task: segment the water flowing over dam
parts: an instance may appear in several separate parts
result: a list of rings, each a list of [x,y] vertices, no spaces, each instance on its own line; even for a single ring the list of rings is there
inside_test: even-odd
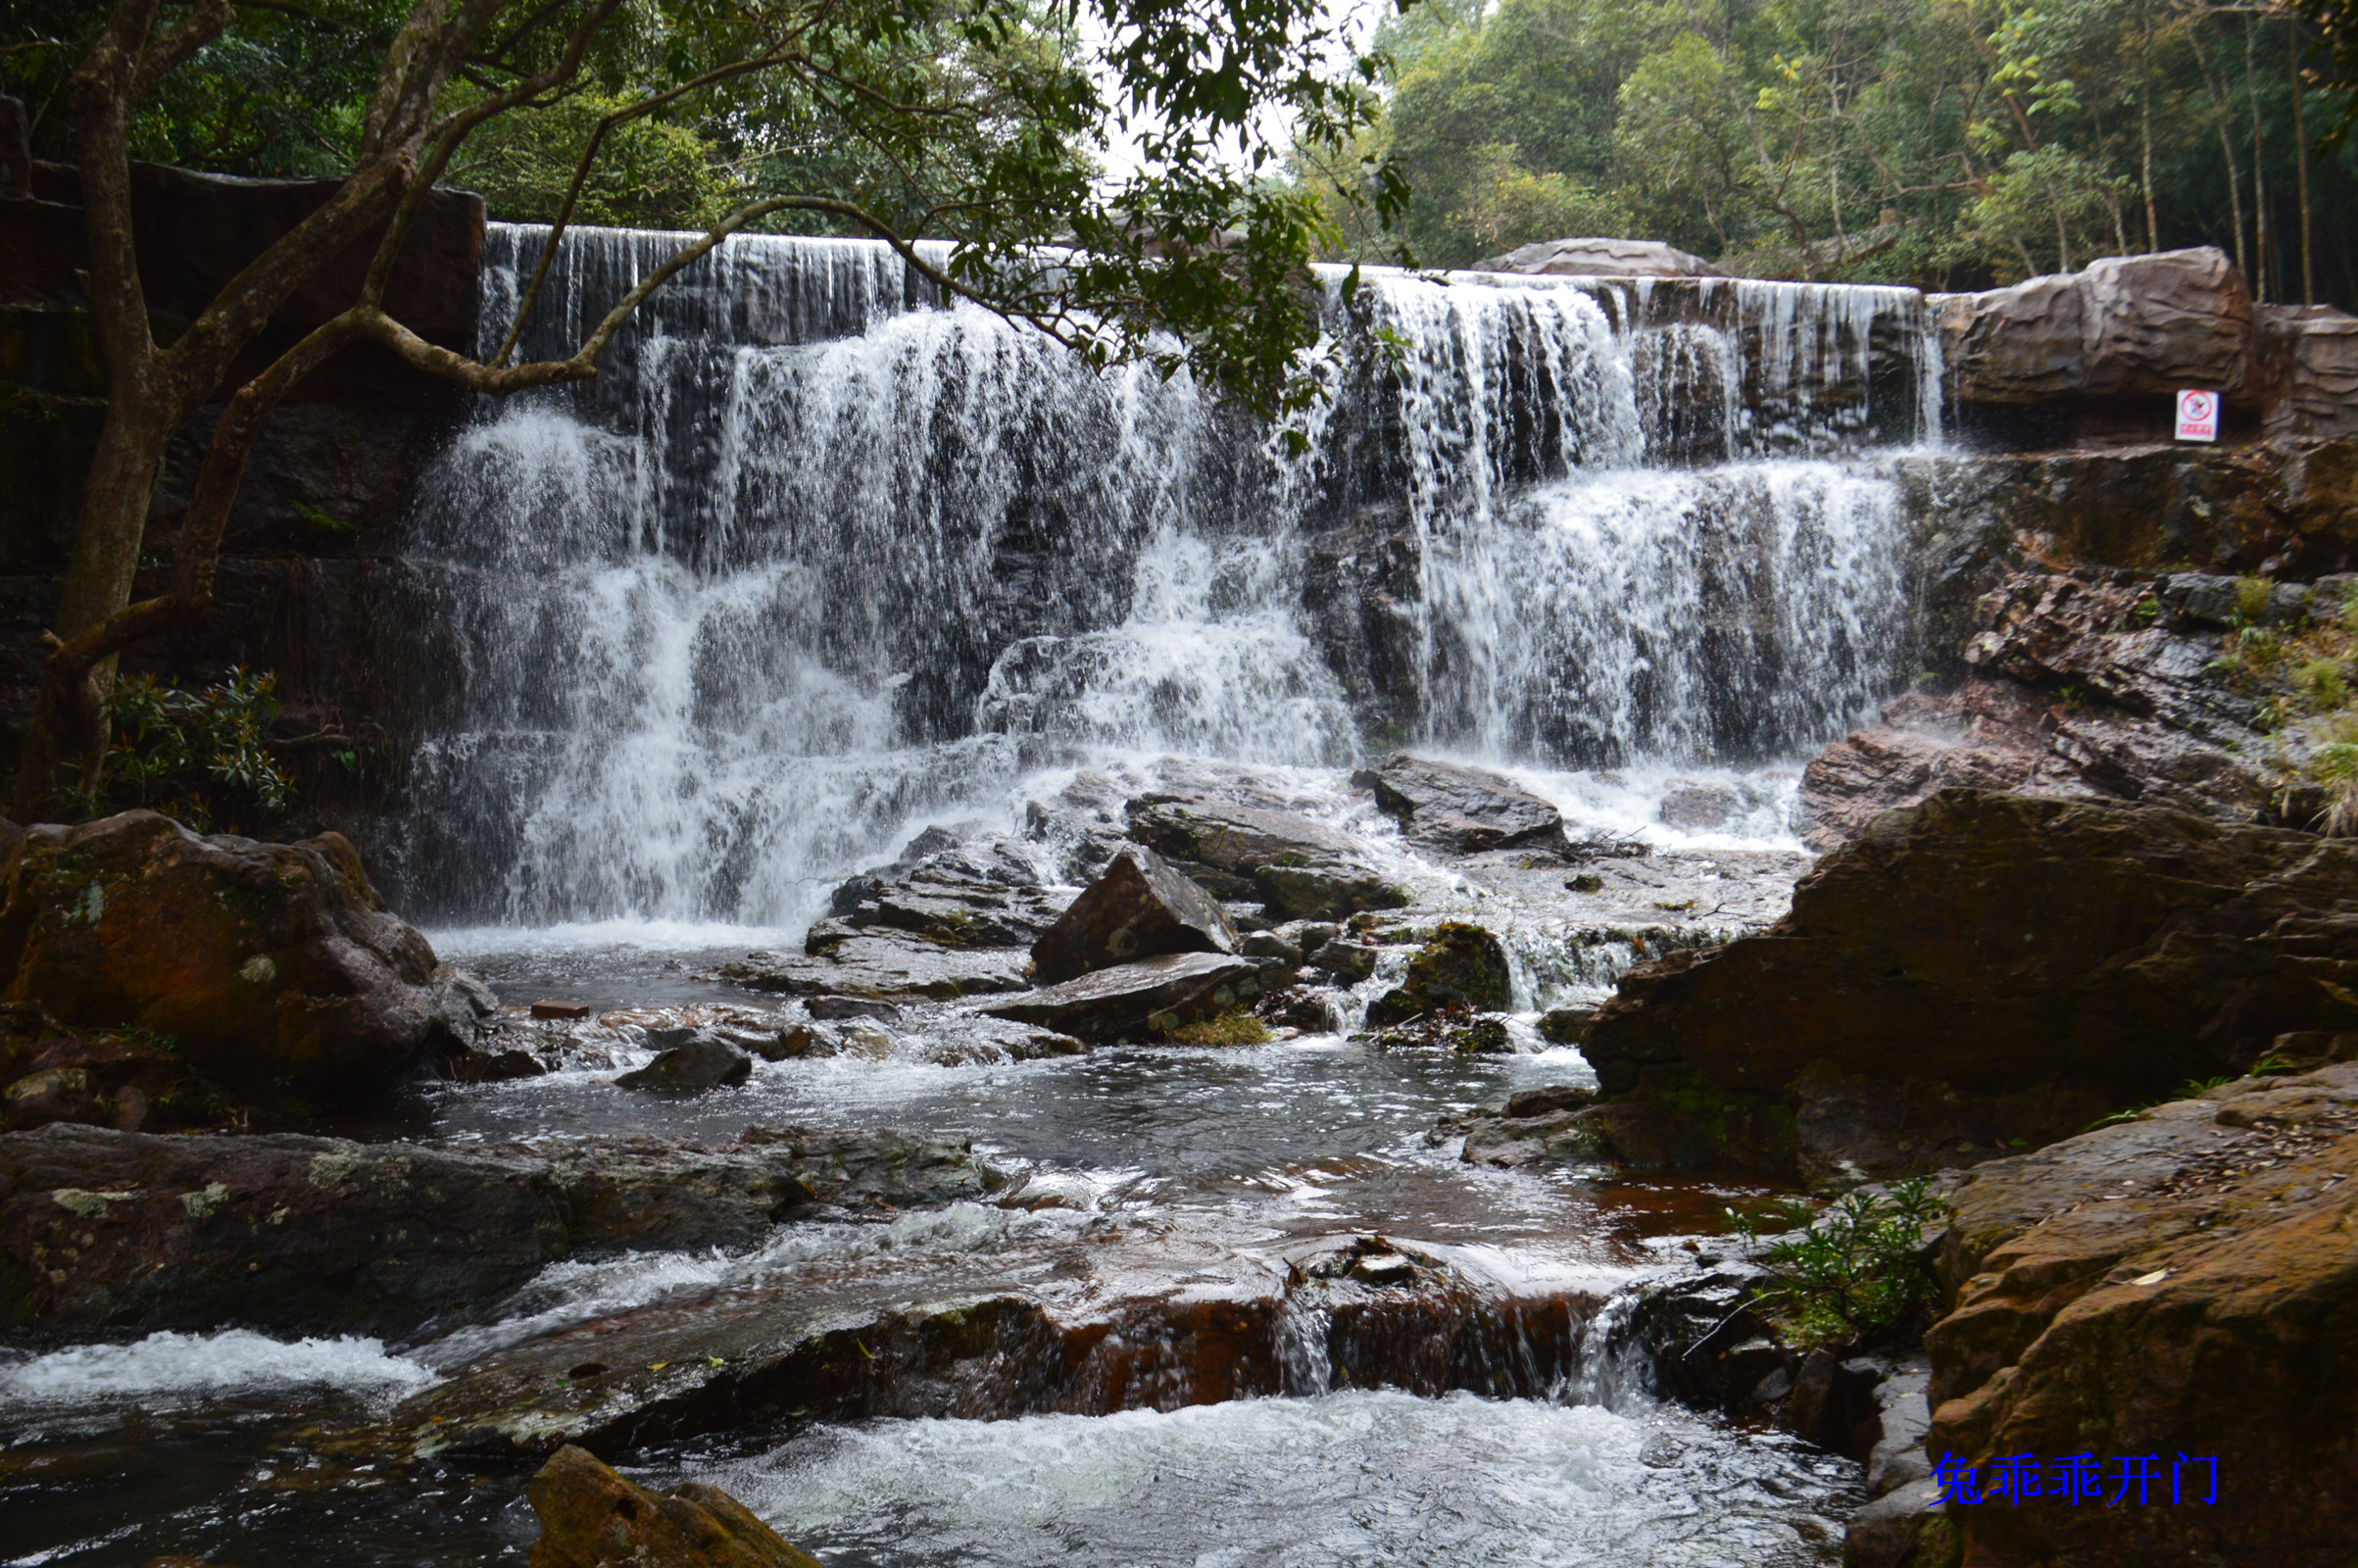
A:
[[[1331,768],[1401,744],[1547,769],[1761,763],[1818,745],[1891,687],[1902,612],[1896,493],[1875,454],[1939,435],[1938,340],[1913,290],[1714,280],[1434,279],[1371,272],[1349,301],[1340,271],[1327,272],[1331,399],[1302,421],[1302,451],[1189,383],[1134,368],[1097,377],[1040,334],[934,295],[887,247],[867,241],[737,237],[663,289],[607,350],[595,381],[484,406],[424,481],[395,598],[416,703],[405,848],[388,873],[423,913],[528,924],[624,918],[793,926],[821,908],[828,888],[931,814],[987,812],[1027,773],[1145,751]],[[565,235],[521,351],[564,353],[679,236],[590,228]],[[484,334],[496,344],[545,241],[540,228],[493,224],[486,241]]]

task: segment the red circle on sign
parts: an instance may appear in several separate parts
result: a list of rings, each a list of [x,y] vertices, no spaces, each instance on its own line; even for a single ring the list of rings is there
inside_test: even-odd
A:
[[[2181,408],[2182,416],[2190,420],[2204,420],[2209,418],[2213,412],[2213,394],[2199,392],[2190,392],[2184,395]]]

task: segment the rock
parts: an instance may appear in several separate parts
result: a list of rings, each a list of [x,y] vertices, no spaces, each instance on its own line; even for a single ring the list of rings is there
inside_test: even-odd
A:
[[[532,1477],[527,1494],[542,1529],[528,1555],[529,1568],[821,1568],[816,1559],[785,1542],[743,1505],[714,1487],[693,1481],[663,1494],[638,1486],[579,1447],[565,1446]]]
[[[714,976],[758,990],[809,998],[847,997],[904,1003],[1020,991],[1030,986],[1028,954],[1021,948],[959,949],[935,943],[914,934],[883,928],[821,930],[835,923],[822,921],[812,927],[812,940],[821,940],[824,952],[813,956],[771,955],[723,963],[713,971]]]
[[[1337,938],[1328,941],[1307,956],[1308,967],[1327,973],[1343,984],[1354,984],[1373,975],[1379,956],[1379,950],[1372,946]]]
[[[645,1067],[618,1076],[614,1081],[618,1087],[683,1093],[743,1084],[751,1075],[753,1057],[744,1051],[705,1034],[664,1050]]]
[[[474,1084],[504,1082],[546,1075],[550,1069],[535,1054],[525,1049],[485,1050],[478,1047],[443,1058],[441,1065],[443,1075],[448,1081]]]
[[[1547,1116],[1564,1111],[1584,1108],[1596,1100],[1596,1092],[1592,1088],[1576,1085],[1549,1085],[1518,1092],[1506,1098],[1500,1113],[1507,1119],[1523,1119]]]
[[[1597,1143],[1573,1114],[1595,1101],[1594,1091],[1581,1086],[1554,1085],[1522,1091],[1498,1102],[1480,1107],[1465,1119],[1461,1158],[1466,1162],[1511,1167],[1562,1160],[1583,1160],[1597,1158]]]
[[[130,811],[77,827],[36,826],[12,834],[0,854],[7,894],[0,907],[0,1001],[38,1004],[64,1023],[97,1031],[135,1028],[172,1039],[173,1054],[201,1075],[243,1093],[351,1102],[390,1090],[434,1056],[470,1044],[477,1024],[471,993],[438,970],[423,935],[386,911],[351,845],[335,833],[295,845],[267,845],[225,835],[200,837],[153,811]]]
[[[1399,821],[1404,833],[1416,843],[1452,854],[1470,854],[1501,849],[1527,849],[1561,852],[1568,848],[1559,811],[1551,805],[1487,770],[1395,754],[1374,773],[1372,783],[1379,808]]]
[[[1129,806],[1129,837],[1156,851],[1215,895],[1223,898],[1257,897],[1288,918],[1340,918],[1362,910],[1404,906],[1408,897],[1364,859],[1358,846],[1346,834],[1294,812],[1225,801],[1206,795],[1146,794]]]
[[[845,997],[813,997],[806,1005],[806,1011],[811,1019],[821,1021],[840,1021],[850,1019],[871,1019],[886,1022],[897,1022],[902,1014],[902,1007],[897,1004],[872,1000]]]
[[[749,1129],[740,1141],[711,1149],[653,1139],[593,1139],[527,1145],[366,1144],[297,1135],[159,1136],[61,1125],[0,1136],[0,1330],[209,1329],[234,1324],[281,1332],[399,1335],[500,1297],[553,1262],[638,1251],[752,1248],[806,1204],[899,1208],[981,1197],[997,1180],[964,1147],[905,1133]]]
[[[1117,855],[1105,871],[1081,894],[1032,948],[1035,978],[1052,984],[1133,959],[1186,952],[1235,954],[1240,940],[1227,914],[1204,890],[1145,846],[1134,846]]]
[[[1305,959],[1302,949],[1273,931],[1262,931],[1244,936],[1237,950],[1245,956],[1259,958],[1274,958],[1288,968],[1300,968]]]
[[[988,1004],[978,1009],[996,1017],[1041,1026],[1095,1043],[1154,1038],[1182,1025],[1235,1010],[1258,999],[1264,992],[1264,972],[1253,959],[1219,954],[1182,952],[1105,968],[1007,1001]]]
[[[1724,828],[1731,816],[1739,813],[1741,803],[1735,791],[1728,788],[1678,781],[1666,791],[1657,808],[1657,818],[1666,825],[1689,832],[1712,832]]]
[[[545,1021],[572,1021],[590,1018],[594,1010],[589,1004],[555,1001],[540,1001],[531,1004],[529,1011],[533,1019]]]
[[[1594,1006],[1575,1005],[1551,1009],[1541,1016],[1537,1028],[1543,1038],[1556,1045],[1578,1046],[1584,1038],[1598,1009]]]
[[[1883,1369],[1870,1358],[1842,1359],[1825,1348],[1807,1350],[1793,1375],[1793,1389],[1779,1416],[1779,1425],[1825,1449],[1863,1463],[1881,1434],[1881,1421],[1875,1394],[1884,1376]]]
[[[1509,1005],[1511,978],[1506,956],[1497,938],[1484,928],[1461,921],[1446,921],[1433,928],[1424,945],[1411,959],[1401,985],[1369,1004],[1368,1024],[1379,1028],[1449,1006],[1480,1011],[1498,1011]]]
[[[1508,253],[1475,264],[1470,270],[1523,274],[1617,277],[1722,277],[1728,275],[1706,261],[1662,242],[1610,238],[1569,238],[1529,244]]]
[[[2268,393],[2264,420],[2270,435],[2346,435],[2358,432],[2358,318],[2330,306],[2259,306],[2259,347]]]
[[[2235,580],[2187,574],[2145,582],[2107,583],[2059,573],[2015,572],[1978,603],[1979,623],[1962,656],[1977,674],[1948,695],[1907,694],[1885,706],[1881,724],[1828,748],[1804,771],[1799,799],[1804,840],[1822,851],[1842,843],[1884,810],[1915,804],[1947,785],[1992,788],[2055,798],[2133,800],[2248,823],[2271,811],[2275,792],[2258,767],[2252,700],[2234,691],[2214,670],[2215,639],[2181,629],[2217,611],[2223,585],[2228,613],[2234,613]],[[2297,615],[2309,593],[2300,589],[2283,613]]]
[[[1813,1180],[1938,1169],[2070,1135],[2107,1107],[2154,1101],[2179,1085],[2247,1065],[2284,1032],[2358,1027],[2358,846],[2279,829],[2229,826],[2163,808],[1944,789],[1918,807],[1887,812],[1796,885],[1791,913],[1765,934],[1639,965],[1628,973],[1582,1042],[1607,1101],[1584,1115],[1616,1156],[1640,1164],[1745,1163]]]
[[[1875,1498],[1853,1515],[1843,1539],[1843,1568],[1943,1568],[1960,1561],[1954,1517],[1941,1501],[1940,1489],[1930,1480],[1917,1480]]]
[[[2238,401],[2257,392],[2254,311],[2243,279],[2228,257],[2214,246],[2092,262],[2084,271],[2032,278],[2008,288],[1982,293],[1928,296],[1942,328],[1944,359],[1959,397],[1968,403],[2033,403],[2070,395],[2168,394],[2186,387],[2209,388]]]
[[[2358,1066],[2338,1065],[2300,1078],[2244,1080],[2041,1150],[1969,1170],[1956,1188],[1940,1265],[1957,1305],[1926,1335],[1934,1414],[1927,1448],[1979,1466],[2001,1454],[2096,1454],[2114,1493],[2114,1455],[2157,1455],[2153,1504],[2073,1508],[2045,1498],[2038,1506],[1952,1508],[1968,1561],[2132,1563],[2199,1560],[2252,1568],[2339,1562],[2358,1536],[2358,1501],[2343,1480],[2358,1468],[2358,1262],[2348,1240],[2358,1223]],[[2163,1502],[2180,1453],[2216,1458],[2219,1506]],[[2209,1466],[2195,1463],[2181,1475],[2192,1500],[2209,1494]]]
[[[1877,1388],[1878,1425],[1876,1440],[1867,1456],[1867,1484],[1870,1494],[1878,1497],[1930,1477],[1930,1463],[1923,1446],[1932,1420],[1928,1395],[1930,1362],[1917,1356],[1886,1378]]]
[[[64,1120],[125,1130],[163,1131],[228,1123],[240,1110],[222,1088],[191,1070],[166,1044],[151,1037],[131,1038],[87,1035],[66,1028],[37,1005],[0,1005],[0,1130],[25,1130]]]

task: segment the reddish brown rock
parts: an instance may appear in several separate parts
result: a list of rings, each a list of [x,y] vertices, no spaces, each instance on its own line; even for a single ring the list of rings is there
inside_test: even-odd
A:
[[[691,1482],[661,1494],[632,1483],[583,1449],[568,1446],[561,1448],[531,1479],[527,1495],[543,1529],[528,1555],[529,1568],[820,1568],[817,1560],[789,1544],[729,1494],[704,1483]]]
[[[1986,293],[1931,296],[1941,323],[1945,362],[1961,399],[1981,403],[2031,403],[2069,395],[2168,394],[2185,387],[2208,388],[2238,400],[2255,391],[2256,341],[2253,308],[2245,282],[2229,258],[2214,246],[2133,257],[2100,259],[2079,272],[2043,276]]]
[[[1948,1509],[1972,1563],[2212,1563],[2234,1568],[2341,1568],[2358,1534],[2358,1503],[2345,1480],[2358,1472],[2358,1067],[2335,1066],[2299,1078],[2247,1080],[2152,1109],[2139,1120],[1972,1170],[1952,1195],[1953,1221],[1942,1245],[1943,1269],[1957,1292],[1956,1309],[1927,1335],[1936,1409],[1927,1448],[1983,1467],[1998,1455],[2093,1453],[2111,1476],[2118,1455],[2154,1455],[2160,1477],[2148,1505],[2109,1505],[2119,1484],[2107,1479],[2106,1506],[2066,1506],[2061,1499]],[[2218,1503],[2168,1502],[2171,1466],[2181,1453],[2218,1459]],[[2195,1498],[2209,1493],[2208,1466],[2189,1466],[2180,1478]]]
[[[1815,1179],[1969,1164],[2017,1139],[2036,1145],[2073,1134],[2104,1107],[2154,1101],[2186,1082],[2247,1066],[2283,1033],[2358,1028],[2358,845],[2279,829],[2231,826],[2159,808],[2050,800],[1954,788],[1882,816],[1796,885],[1792,912],[1765,934],[1638,966],[1593,1023],[1583,1045],[1608,1102],[1586,1115],[1613,1153],[1637,1163],[1759,1165]]]
[[[1172,953],[1236,954],[1239,937],[1223,908],[1200,887],[1148,848],[1137,845],[1123,850],[1032,948],[1035,979],[1053,984],[1112,965]]]
[[[331,833],[300,845],[268,845],[224,835],[201,837],[151,811],[131,811],[74,828],[37,826],[15,833],[0,852],[0,1002],[37,1004],[64,1022],[92,1030],[140,1029],[169,1040],[173,1054],[202,1075],[240,1091],[349,1101],[390,1089],[433,1055],[471,1042],[479,1005],[468,986],[441,973],[422,934],[386,911],[350,843]]]

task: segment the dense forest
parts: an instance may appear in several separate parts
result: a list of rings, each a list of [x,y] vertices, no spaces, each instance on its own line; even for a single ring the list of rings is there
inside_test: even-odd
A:
[[[1407,233],[1424,263],[1459,266],[1537,239],[1583,233],[1662,239],[1754,274],[1974,287],[2075,267],[2095,256],[2208,243],[2234,254],[2265,299],[2358,300],[2358,153],[2340,133],[2345,97],[2333,89],[2320,28],[2280,6],[2167,0],[1726,0],[1629,5],[1616,0],[1424,0],[1383,28],[1390,90],[1380,143],[1414,189]]]

